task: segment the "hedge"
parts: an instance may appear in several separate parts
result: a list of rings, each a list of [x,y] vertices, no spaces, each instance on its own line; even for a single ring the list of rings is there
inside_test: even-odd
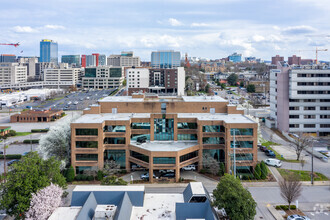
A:
[[[39,139],[27,139],[23,141],[23,143],[28,144],[32,143],[33,144],[38,144],[39,143]]]
[[[31,129],[32,134],[33,133],[43,132],[47,132],[50,130],[48,129]]]
[[[6,154],[6,159],[21,159],[22,155],[18,154]],[[4,155],[0,155],[0,159],[4,159]]]
[[[287,205],[277,205],[275,208],[275,209],[280,210],[280,209],[283,210],[288,210],[289,206]],[[290,205],[290,209],[291,209],[295,210],[296,208],[296,206],[294,205]]]

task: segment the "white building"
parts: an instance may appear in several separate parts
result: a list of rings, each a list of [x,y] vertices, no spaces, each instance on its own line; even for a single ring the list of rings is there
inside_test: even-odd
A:
[[[69,68],[67,69],[45,69],[44,72],[44,81],[51,82],[57,81],[62,82],[70,82],[73,84],[71,85],[76,85],[78,82],[78,77],[80,72],[80,68]]]
[[[128,68],[130,69],[126,69],[126,82],[127,88],[148,88],[149,86],[149,69],[143,68]]]
[[[330,135],[330,68],[327,66],[295,66],[289,67],[286,63],[282,62],[278,64],[278,69],[271,70],[270,75],[270,97],[271,117],[274,121],[273,125],[281,131],[299,133],[297,132],[310,133],[314,133],[320,136],[325,136]]]
[[[110,55],[107,59],[107,65],[112,66],[129,67],[140,67],[140,57],[134,57],[134,56],[133,52],[129,51],[131,52],[121,52],[121,55]]]
[[[99,66],[97,67],[93,67],[85,68],[85,75],[82,79],[82,87],[84,88],[103,89],[119,87],[122,83],[124,79],[123,68],[119,67]]]
[[[35,68],[36,68],[35,71],[35,78],[38,80],[43,80],[44,78],[44,70],[47,69],[52,69],[56,67],[55,63],[53,62],[38,62],[40,63],[36,63]]]
[[[27,76],[30,77],[34,78],[36,74],[36,63],[38,63],[38,57],[19,57],[18,60],[19,63],[23,63],[24,66],[27,66]]]
[[[27,81],[27,67],[17,63],[0,63],[0,86],[3,84],[13,84]]]

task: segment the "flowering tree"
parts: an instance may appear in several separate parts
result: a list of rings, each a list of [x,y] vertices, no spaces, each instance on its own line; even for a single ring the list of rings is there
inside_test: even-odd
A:
[[[36,219],[41,220],[45,220],[54,212],[56,208],[60,206],[61,202],[61,197],[63,193],[63,192],[62,188],[57,185],[51,183],[51,185],[44,188],[40,190],[36,193],[31,195],[33,196],[32,197],[29,210],[26,214],[26,219],[28,220],[32,220]]]
[[[70,125],[72,121],[76,119],[79,116],[76,114],[77,115],[73,115],[70,119],[68,118],[55,126],[51,127],[47,134],[41,137],[39,144],[39,150],[45,159],[47,159],[51,157],[55,157],[57,159],[61,161],[61,169],[65,169],[65,165],[69,163],[71,144],[71,129]]]

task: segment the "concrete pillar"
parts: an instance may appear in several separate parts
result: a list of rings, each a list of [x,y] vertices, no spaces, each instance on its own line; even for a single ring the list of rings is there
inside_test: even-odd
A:
[[[154,141],[154,116],[152,113],[150,116],[150,141]]]
[[[153,183],[154,179],[153,178],[153,157],[152,153],[150,154],[149,155],[149,182],[152,183]]]

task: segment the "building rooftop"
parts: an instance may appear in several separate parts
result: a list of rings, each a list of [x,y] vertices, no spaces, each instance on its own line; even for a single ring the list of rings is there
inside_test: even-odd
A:
[[[135,141],[131,141],[131,143],[130,144],[137,147],[150,151],[157,152],[165,151],[167,152],[180,151],[197,145],[199,143],[196,141],[148,141],[145,143],[139,144]]]
[[[256,122],[243,115],[239,114],[235,114],[217,113],[212,114],[210,113],[178,113],[178,118],[196,118],[199,120],[204,121],[206,120],[223,121],[226,123],[256,123]]]
[[[104,121],[122,120],[125,121],[130,119],[131,118],[149,118],[151,114],[147,113],[116,113],[118,114],[110,113],[102,113],[100,114],[85,114],[83,115],[73,122],[74,123],[101,123]]]
[[[145,189],[145,187],[143,186],[109,186],[91,185],[77,185],[74,189],[73,191],[144,191]]]
[[[56,209],[53,213],[48,219],[49,220],[69,220],[76,219],[76,218],[81,210],[82,208],[82,206],[78,206],[74,207],[60,207]]]

